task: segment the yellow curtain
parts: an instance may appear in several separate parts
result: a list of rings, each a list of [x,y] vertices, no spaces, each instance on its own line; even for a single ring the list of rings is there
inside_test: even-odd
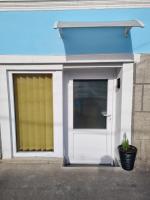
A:
[[[14,90],[15,109],[16,125],[16,133],[17,147],[17,151],[54,151],[53,138],[53,118],[52,83],[52,74],[13,74]]]

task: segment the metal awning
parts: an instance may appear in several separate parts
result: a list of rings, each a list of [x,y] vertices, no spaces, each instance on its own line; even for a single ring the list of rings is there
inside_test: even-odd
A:
[[[141,21],[137,20],[131,20],[127,21],[120,21],[104,22],[67,22],[59,21],[55,23],[54,28],[58,29],[65,28],[84,28],[101,27],[131,27],[129,28],[135,27],[139,27],[143,28],[144,26],[144,25]]]
[[[126,36],[127,36],[130,29],[134,27],[137,27],[144,28],[144,23],[139,20],[129,20],[127,21],[117,21],[101,22],[67,22],[59,21],[55,23],[54,27],[55,29],[59,29],[60,31],[60,29],[71,28],[105,28],[124,27],[125,29],[124,33],[125,35]]]

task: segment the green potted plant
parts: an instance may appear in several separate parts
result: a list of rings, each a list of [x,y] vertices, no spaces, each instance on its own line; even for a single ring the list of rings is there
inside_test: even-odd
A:
[[[121,165],[124,170],[128,170],[129,171],[133,169],[134,168],[134,164],[137,152],[137,148],[135,146],[131,145],[129,145],[129,142],[125,134],[124,137],[124,138],[121,145],[118,146],[118,148],[120,159]]]

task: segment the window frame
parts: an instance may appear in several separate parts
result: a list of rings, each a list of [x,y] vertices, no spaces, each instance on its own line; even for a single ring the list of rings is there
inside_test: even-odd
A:
[[[60,147],[62,143],[62,138],[59,134],[60,132],[58,131],[59,127],[57,127],[58,121],[58,119],[61,120],[60,117],[60,112],[62,112],[62,110],[58,110],[57,105],[61,103],[62,99],[61,99],[59,94],[60,84],[62,87],[62,81],[59,76],[58,74],[60,71],[47,71],[41,70],[43,71],[37,70],[27,70],[22,71],[18,70],[16,71],[9,71],[8,75],[9,85],[10,103],[11,121],[12,141],[12,156],[15,157],[58,157],[59,154],[62,154],[62,149],[60,149]],[[54,147],[54,151],[44,151],[46,152],[37,151],[23,152],[17,151],[16,134],[16,130],[15,111],[14,97],[13,82],[13,74],[52,74],[52,78],[53,82],[52,85],[53,85],[52,89],[53,93],[53,131]]]

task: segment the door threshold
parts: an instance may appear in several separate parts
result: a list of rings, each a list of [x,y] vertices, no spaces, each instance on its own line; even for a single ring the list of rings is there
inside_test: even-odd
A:
[[[65,167],[116,167],[114,165],[110,164],[77,164],[73,163],[75,164],[71,163],[69,164],[64,164]]]
[[[117,160],[116,159],[114,160],[109,161],[111,162],[106,163],[102,163],[91,161],[82,161],[74,160],[64,159],[63,166],[70,167],[83,167],[87,166],[88,168],[88,166],[99,167],[118,167],[119,165]]]
[[[88,166],[86,167],[90,166],[101,167],[99,166],[103,167],[106,166],[111,167],[116,166],[114,162],[109,163],[105,163],[91,162],[84,162],[70,161],[66,161],[68,162],[64,162],[64,166],[71,167],[83,167]]]

